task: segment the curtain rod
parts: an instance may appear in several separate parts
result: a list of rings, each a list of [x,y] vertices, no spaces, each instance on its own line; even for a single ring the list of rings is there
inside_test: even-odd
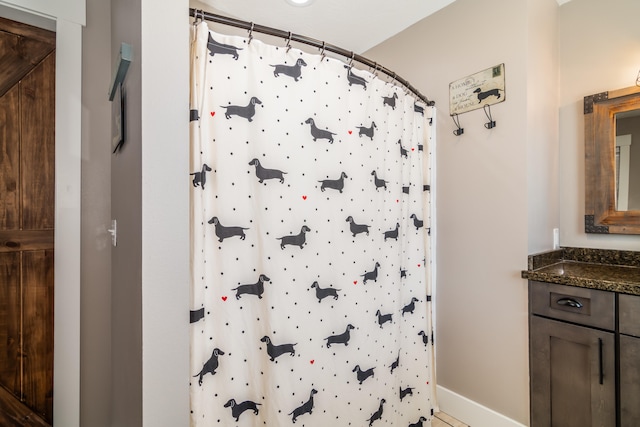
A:
[[[372,61],[367,58],[331,44],[308,37],[261,25],[250,22],[215,14],[198,9],[193,8],[189,8],[190,16],[247,30],[259,32],[265,34],[308,45],[346,57],[352,61],[356,61],[385,74],[404,86],[429,106],[435,105],[435,101],[431,101],[407,81],[392,71]]]

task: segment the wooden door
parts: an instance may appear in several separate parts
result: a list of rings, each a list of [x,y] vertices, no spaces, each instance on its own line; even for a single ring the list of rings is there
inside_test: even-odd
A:
[[[54,289],[53,275],[54,209],[55,181],[54,171],[55,41],[54,33],[0,18],[0,385],[50,423],[53,417],[53,304]]]

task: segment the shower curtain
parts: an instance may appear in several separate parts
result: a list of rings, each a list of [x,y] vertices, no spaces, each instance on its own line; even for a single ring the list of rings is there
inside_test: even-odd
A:
[[[191,129],[191,239],[192,243],[191,324],[191,426],[428,426],[433,415],[432,344],[430,273],[430,152],[434,142],[433,107],[425,106],[393,84],[338,60],[284,46],[272,46],[255,39],[216,34],[202,21],[192,28]]]

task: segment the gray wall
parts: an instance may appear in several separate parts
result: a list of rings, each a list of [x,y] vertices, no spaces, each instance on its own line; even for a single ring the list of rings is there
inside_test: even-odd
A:
[[[436,257],[437,266],[436,301],[436,352],[437,382],[440,387],[486,407],[522,424],[529,424],[527,298],[525,281],[520,278],[520,271],[526,268],[527,253],[552,248],[552,230],[559,225],[558,189],[557,84],[557,3],[553,0],[459,0],[364,54],[396,71],[434,100],[437,108]],[[491,130],[483,128],[487,118],[481,109],[459,116],[465,134],[459,137],[453,136],[454,124],[449,115],[449,82],[505,62],[506,101],[490,108],[497,127]],[[441,408],[473,425],[487,425],[446,402],[439,393]]]
[[[393,69],[436,100],[438,110],[437,196],[437,281],[436,314],[438,384],[523,423],[528,424],[526,293],[518,270],[525,268],[526,254],[552,248],[551,229],[560,227],[560,245],[567,246],[638,250],[640,236],[608,235],[588,235],[584,233],[584,142],[582,100],[585,95],[631,86],[635,82],[640,62],[640,28],[633,22],[640,13],[640,3],[635,0],[604,2],[597,0],[574,0],[559,7],[554,2],[490,0],[482,1],[460,0],[365,54]],[[486,119],[481,111],[460,116],[465,136],[452,137],[453,124],[448,115],[448,83],[501,62],[506,64],[507,101],[491,108],[498,127],[491,132],[481,129]]]
[[[560,195],[562,200],[560,233],[562,246],[636,250],[640,247],[640,236],[584,234],[585,187],[584,182],[584,134],[583,97],[593,94],[633,86],[640,67],[640,28],[637,24],[637,18],[640,14],[640,3],[636,0],[620,0],[603,2],[599,0],[574,0],[560,7],[560,93],[560,127]]]
[[[112,249],[111,283],[112,313],[111,319],[112,359],[112,426],[142,426],[142,353],[142,205],[142,100],[141,60],[144,56],[141,41],[141,0],[111,0],[111,65],[108,69],[113,71],[121,43],[125,42],[133,46],[133,59],[125,81],[126,103],[126,142],[121,152],[111,157],[111,216],[118,222],[118,246]]]
[[[81,294],[81,343],[80,426],[106,427],[110,425],[111,401],[111,249],[110,237],[107,232],[111,216],[110,184],[111,104],[107,98],[107,89],[111,75],[111,38],[110,1],[100,0],[87,0],[87,25],[83,28],[82,101],[82,165]]]

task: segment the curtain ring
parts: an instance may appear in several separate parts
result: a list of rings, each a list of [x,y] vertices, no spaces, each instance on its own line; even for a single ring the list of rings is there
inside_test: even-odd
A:
[[[403,90],[405,94],[405,95],[409,96],[411,95],[411,91],[408,86],[409,84],[410,86],[410,82],[406,81],[406,84],[403,84]]]
[[[253,38],[254,22],[251,22],[251,26],[249,30],[248,43],[249,44],[250,44]]]
[[[291,48],[292,34],[292,32],[289,32],[289,35],[287,40],[286,49],[288,53]]]
[[[322,43],[321,51],[320,53],[323,61],[324,57],[325,59],[325,52],[326,44],[324,40]]]
[[[396,81],[396,74],[397,73],[393,72],[392,77],[391,85],[395,85]]]
[[[373,72],[374,78],[377,78],[378,72],[378,66],[377,62],[374,62],[374,70]]]
[[[349,68],[352,68],[353,67],[354,57],[355,59],[355,54],[352,50],[351,55],[349,62]]]

